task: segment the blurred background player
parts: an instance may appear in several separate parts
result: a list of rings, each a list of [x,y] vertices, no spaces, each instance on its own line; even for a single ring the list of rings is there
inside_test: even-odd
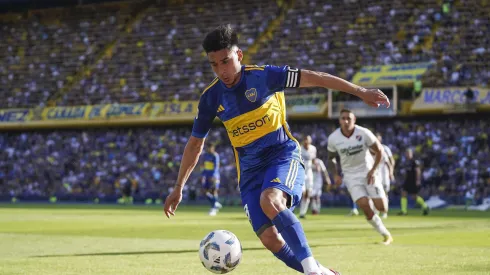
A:
[[[419,190],[421,186],[421,166],[420,161],[414,158],[412,149],[408,148],[405,152],[405,164],[404,162],[405,170],[405,180],[403,186],[401,200],[401,211],[398,215],[407,215],[408,202],[407,195],[409,195],[414,199],[417,204],[421,206],[423,211],[423,215],[429,215],[429,208],[422,197],[418,195]]]
[[[218,153],[215,150],[215,145],[209,144],[207,150],[203,155],[203,168],[202,172],[201,181],[205,194],[209,201],[211,206],[209,213],[210,216],[215,216],[219,210],[222,206],[218,201],[218,195],[220,180],[219,166],[220,160]]]
[[[317,149],[312,143],[312,139],[310,135],[307,135],[303,141],[303,144],[301,148],[301,153],[305,168],[305,183],[303,187],[303,192],[302,199],[300,207],[300,218],[305,218],[309,206],[313,185],[314,180],[313,165],[313,161],[316,157],[317,153]]]
[[[386,194],[387,204],[388,205],[390,186],[391,181],[394,180],[394,165],[395,163],[391,149],[386,145],[382,143],[382,137],[381,133],[377,132],[376,135],[377,138],[382,145],[384,150],[382,160],[379,166],[379,171],[381,179],[381,182]],[[385,212],[381,212],[381,218],[387,218],[388,207]]]
[[[379,177],[377,170],[382,158],[383,148],[372,132],[366,128],[355,125],[356,117],[350,110],[344,109],[341,111],[339,120],[340,128],[333,132],[328,138],[329,166],[329,170],[333,171],[335,175],[335,182],[338,186],[343,181],[345,184],[352,198],[363,211],[368,221],[375,229],[379,233],[384,237],[383,244],[388,245],[393,241],[391,234],[384,225],[381,219],[373,210],[369,202],[370,197],[376,209],[381,212],[386,211],[386,196]],[[333,160],[339,156],[343,174],[343,179],[341,177]],[[375,158],[371,155],[370,151],[375,152]]]
[[[323,161],[319,158],[315,158],[313,161],[313,186],[311,195],[312,213],[314,215],[319,214],[321,209],[321,197],[324,184],[328,186],[332,185],[325,165]]]

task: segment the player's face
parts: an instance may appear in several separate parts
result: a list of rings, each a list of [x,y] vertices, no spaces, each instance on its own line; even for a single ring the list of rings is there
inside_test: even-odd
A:
[[[231,48],[233,49],[224,49],[214,52],[208,52],[208,59],[211,65],[214,72],[218,77],[226,86],[230,87],[238,83],[240,79],[241,66],[241,62],[243,58],[243,54],[241,50],[236,47]]]
[[[341,115],[339,119],[339,123],[342,130],[345,131],[351,131],[354,129],[355,125],[356,119],[353,113],[347,112],[342,112]]]
[[[382,136],[378,134],[376,136],[380,143],[382,142]]]
[[[312,143],[312,139],[311,136],[307,136],[304,140],[304,144],[306,148],[307,147]]]
[[[412,159],[413,155],[413,152],[411,150],[407,150],[405,153],[407,158],[410,159]]]

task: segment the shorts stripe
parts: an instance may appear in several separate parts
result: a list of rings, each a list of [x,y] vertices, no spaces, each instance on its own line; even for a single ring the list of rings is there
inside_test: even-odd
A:
[[[296,180],[299,166],[297,161],[295,160],[293,160],[291,164],[292,164],[293,168],[292,166],[291,178],[290,176],[286,182],[286,186],[291,189],[293,189],[294,183]]]
[[[286,178],[285,183],[286,187],[288,185],[288,181],[290,180],[291,173],[294,167],[294,162],[291,162],[290,165],[287,177]]]

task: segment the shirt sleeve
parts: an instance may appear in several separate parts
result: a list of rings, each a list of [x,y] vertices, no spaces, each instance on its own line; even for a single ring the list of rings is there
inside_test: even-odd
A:
[[[377,139],[375,135],[368,129],[366,129],[364,128],[363,130],[365,138],[365,142],[368,147],[372,146],[376,141]]]
[[[196,116],[194,119],[194,122],[192,130],[192,136],[199,138],[205,138],[207,135],[217,114],[217,107],[213,101],[209,91],[203,94],[200,99]]]
[[[384,148],[386,153],[388,157],[392,157],[393,155],[391,149],[387,146],[385,144]]]
[[[328,140],[328,144],[327,149],[329,152],[336,153],[337,151],[333,142],[332,137],[333,136],[329,136]]]
[[[291,68],[287,65],[281,67],[270,65],[265,66],[267,87],[271,93],[284,90],[286,88],[298,88],[300,83],[301,73],[300,69]]]

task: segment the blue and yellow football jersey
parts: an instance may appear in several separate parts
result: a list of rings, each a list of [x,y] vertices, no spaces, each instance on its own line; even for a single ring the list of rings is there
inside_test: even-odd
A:
[[[206,177],[210,177],[219,178],[219,157],[218,153],[209,153],[207,152],[203,155],[204,167],[202,171],[202,176]]]
[[[268,65],[263,67],[253,66],[242,66],[241,80],[233,88],[228,88],[216,77],[202,93],[192,131],[192,135],[199,138],[206,137],[216,116],[222,121],[226,129],[235,153],[239,184],[242,191],[247,188],[248,177],[254,177],[254,172],[258,172],[272,163],[285,159],[295,159],[301,161],[299,144],[291,134],[286,119],[286,108],[284,94],[284,88],[298,87],[300,82],[300,72],[296,69],[292,69],[287,66],[280,67]]]

